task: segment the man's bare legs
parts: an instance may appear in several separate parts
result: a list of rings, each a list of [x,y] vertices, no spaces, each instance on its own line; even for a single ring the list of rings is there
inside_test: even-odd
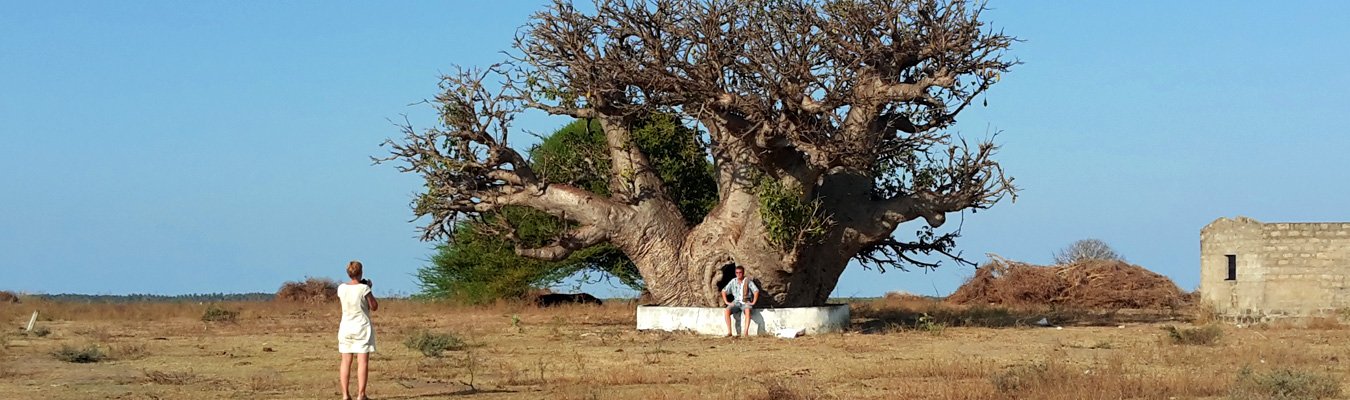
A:
[[[361,353],[356,354],[358,370],[357,371],[358,384],[357,395],[357,399],[364,400],[367,398],[366,394],[368,371],[368,367],[369,353]]]
[[[751,307],[745,307],[743,314],[743,329],[741,333],[742,336],[748,336],[750,332],[751,314]]]
[[[342,396],[342,399],[347,400],[351,399],[348,389],[350,380],[349,372],[353,354],[349,353],[341,353],[341,361],[339,367],[340,392]]]
[[[726,336],[729,337],[733,336],[733,330],[731,312],[731,308],[725,308],[724,310],[725,320],[727,328],[727,332]]]

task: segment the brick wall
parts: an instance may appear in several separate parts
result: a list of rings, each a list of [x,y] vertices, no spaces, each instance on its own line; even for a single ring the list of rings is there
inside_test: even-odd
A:
[[[1311,315],[1350,307],[1350,227],[1350,223],[1264,223],[1246,217],[1220,218],[1201,230],[1201,298],[1209,302],[1225,315],[1244,316]],[[1229,255],[1236,257],[1236,279],[1228,280]]]

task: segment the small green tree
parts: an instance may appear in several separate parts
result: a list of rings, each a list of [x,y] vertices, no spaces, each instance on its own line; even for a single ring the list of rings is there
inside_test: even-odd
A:
[[[429,265],[417,271],[423,297],[448,298],[471,303],[484,303],[495,299],[520,297],[532,288],[549,286],[577,273],[611,277],[634,290],[643,290],[643,282],[634,263],[614,245],[603,243],[580,249],[558,262],[520,256],[515,249],[539,247],[556,240],[561,233],[575,227],[562,218],[528,207],[509,206],[457,223],[450,240],[439,246]],[[651,162],[664,182],[674,188],[672,200],[686,217],[686,224],[693,225],[709,212],[717,196],[711,165],[702,155],[704,151],[692,130],[669,116],[657,115],[637,120],[633,144],[651,156]],[[559,129],[529,151],[531,165],[541,178],[553,183],[566,184],[603,195],[608,194],[611,165],[606,137],[592,121],[578,120]]]

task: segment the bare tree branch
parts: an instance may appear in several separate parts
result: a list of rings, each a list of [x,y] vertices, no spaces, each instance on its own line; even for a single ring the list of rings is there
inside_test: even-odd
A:
[[[517,245],[516,250],[517,254],[527,257],[550,261],[558,261],[566,258],[575,251],[604,242],[609,238],[606,233],[592,226],[586,226],[564,233],[559,239],[550,245],[534,248],[527,248]]]
[[[431,221],[423,230],[423,239],[448,237],[461,216],[491,211],[504,205],[523,205],[536,207],[555,214],[569,214],[588,223],[607,224],[608,216],[623,211],[604,197],[564,185],[553,185],[540,181],[522,155],[507,145],[511,120],[521,107],[515,98],[504,94],[510,87],[491,89],[483,82],[505,65],[496,65],[485,70],[463,69],[442,78],[443,93],[435,99],[443,127],[418,131],[405,121],[400,127],[404,134],[403,142],[388,140],[383,144],[391,149],[389,156],[375,160],[379,162],[399,161],[398,169],[403,172],[414,172],[424,177],[427,192],[414,201],[414,210],[418,217],[430,217]]]

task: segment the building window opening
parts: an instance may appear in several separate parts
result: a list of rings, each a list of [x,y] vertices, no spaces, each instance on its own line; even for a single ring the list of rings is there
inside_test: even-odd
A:
[[[1227,275],[1225,280],[1232,281],[1236,280],[1237,262],[1236,255],[1226,255],[1227,261]]]

